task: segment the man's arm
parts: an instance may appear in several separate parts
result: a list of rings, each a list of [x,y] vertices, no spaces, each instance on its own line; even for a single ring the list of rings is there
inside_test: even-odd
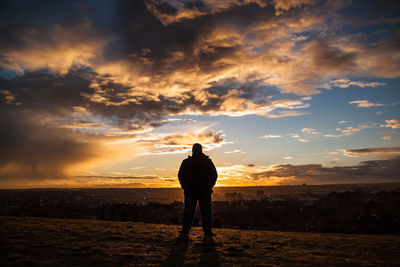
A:
[[[185,189],[185,182],[186,172],[185,161],[182,161],[178,174],[178,178],[182,189]]]
[[[216,168],[211,159],[210,160],[210,169],[209,167],[210,173],[210,177],[211,187],[214,187],[215,184],[218,176]]]

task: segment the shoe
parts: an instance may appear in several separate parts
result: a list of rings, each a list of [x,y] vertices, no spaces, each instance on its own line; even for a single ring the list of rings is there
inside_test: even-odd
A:
[[[179,234],[178,239],[183,240],[189,240],[189,233],[184,231],[180,231]]]

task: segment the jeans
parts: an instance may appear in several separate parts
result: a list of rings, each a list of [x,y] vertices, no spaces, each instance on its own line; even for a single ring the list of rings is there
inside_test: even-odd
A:
[[[211,205],[211,194],[207,195],[199,196],[195,196],[185,195],[184,211],[183,218],[183,223],[182,232],[188,233],[191,229],[194,216],[198,200],[201,214],[202,226],[203,230],[205,234],[211,233],[212,224]]]

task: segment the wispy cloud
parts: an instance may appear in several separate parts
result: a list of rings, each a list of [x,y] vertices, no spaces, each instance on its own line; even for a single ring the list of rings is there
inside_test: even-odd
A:
[[[270,118],[280,118],[287,117],[300,116],[310,114],[309,112],[305,112],[289,111],[277,111],[279,112],[271,113],[267,114],[266,116]]]
[[[352,157],[363,156],[374,154],[383,155],[387,155],[391,156],[395,155],[400,154],[400,147],[381,147],[379,148],[369,148],[355,149],[351,149],[343,150],[344,155]]]
[[[228,151],[223,152],[226,154],[243,154],[247,153],[239,149],[236,150]]]
[[[329,82],[329,88],[332,86],[336,87],[345,88],[352,86],[363,87],[361,88],[368,87],[373,87],[382,86],[386,85],[386,83],[378,82],[369,82],[355,81],[351,81],[347,79],[338,79]]]
[[[309,142],[309,140],[302,138],[298,138],[297,140],[301,142],[305,143]]]
[[[276,138],[280,138],[283,136],[279,135],[275,135],[267,134],[266,135],[259,137],[265,139]]]
[[[328,154],[332,155],[336,155],[340,153],[337,151],[330,151],[332,152],[328,152]]]
[[[370,102],[367,100],[356,100],[354,101],[350,101],[349,104],[356,104],[358,108],[359,107],[364,108],[371,107],[382,106],[386,106],[383,104]]]
[[[302,137],[298,134],[297,133],[295,134],[291,133],[293,134],[288,134],[288,136],[290,136],[300,142],[305,143],[309,142],[310,141],[304,138],[300,138]],[[307,129],[308,129],[309,128],[304,128]],[[305,130],[307,131],[309,130]]]

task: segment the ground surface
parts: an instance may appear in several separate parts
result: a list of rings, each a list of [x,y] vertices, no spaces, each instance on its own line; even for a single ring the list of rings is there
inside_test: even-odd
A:
[[[197,266],[331,266],[341,265],[362,266],[400,266],[400,236],[394,236],[293,233],[222,229],[214,229],[217,235],[213,241],[203,241],[201,229],[194,228],[188,241],[177,239],[178,226],[100,221],[38,218],[0,217],[0,266],[17,266],[21,265],[40,266]]]

